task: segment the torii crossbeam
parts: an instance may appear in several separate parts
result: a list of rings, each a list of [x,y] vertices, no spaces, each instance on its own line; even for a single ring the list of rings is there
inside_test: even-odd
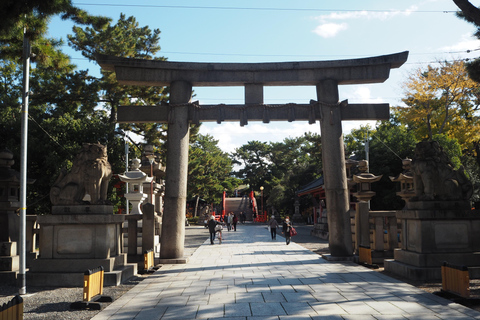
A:
[[[189,124],[210,121],[239,121],[242,126],[251,121],[285,121],[306,120],[312,123],[319,119],[321,129],[323,166],[328,213],[330,253],[334,257],[349,257],[353,254],[349,212],[349,203],[341,120],[389,120],[389,104],[350,104],[346,101],[339,102],[338,85],[380,83],[388,79],[391,69],[401,67],[408,59],[408,51],[395,54],[357,59],[326,61],[270,63],[198,63],[132,59],[98,55],[97,61],[103,69],[114,71],[120,84],[150,86],[170,86],[170,104],[165,106],[125,106],[118,109],[118,121],[126,123],[153,122],[168,122],[168,143],[171,147],[167,148],[165,202],[160,255],[163,260],[183,259],[184,241],[184,227],[188,158]],[[245,86],[245,105],[202,105],[191,103],[192,89],[196,86]],[[300,86],[316,85],[317,99],[309,104],[263,105],[263,86]]]

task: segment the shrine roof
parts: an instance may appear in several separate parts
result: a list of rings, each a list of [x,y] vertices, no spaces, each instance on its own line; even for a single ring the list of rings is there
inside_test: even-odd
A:
[[[300,187],[298,191],[297,189],[297,193],[299,196],[311,193],[317,191],[318,191],[323,188],[324,183],[324,179],[322,175],[321,177],[316,179],[305,185]]]

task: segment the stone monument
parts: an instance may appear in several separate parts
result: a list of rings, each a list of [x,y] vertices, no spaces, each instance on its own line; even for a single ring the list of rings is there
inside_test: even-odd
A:
[[[467,178],[462,168],[455,171],[447,155],[436,141],[425,141],[417,144],[412,162],[412,169],[415,195],[408,200],[405,209],[396,212],[397,219],[402,219],[402,244],[400,249],[394,251],[394,260],[385,260],[385,270],[416,280],[436,280],[441,279],[441,266],[444,261],[456,265],[463,265],[469,267],[471,278],[478,278],[480,274],[480,216],[478,212],[471,210],[469,200],[472,194],[473,188],[471,183]]]
[[[295,197],[294,208],[294,213],[292,217],[292,221],[298,223],[303,223],[305,222],[300,212],[300,204],[298,196]]]
[[[98,144],[84,144],[81,150],[74,160],[71,171],[63,170],[51,189],[50,195],[53,206],[51,215],[39,216],[37,220],[40,225],[39,255],[38,259],[34,260],[27,275],[28,283],[34,286],[83,286],[83,274],[86,270],[101,266],[105,269],[104,285],[117,285],[135,274],[137,270],[135,264],[127,264],[127,255],[122,252],[121,236],[122,232],[121,227],[124,220],[124,215],[113,215],[113,207],[107,203],[107,189],[109,180],[112,174],[110,164],[108,163],[106,146]]]

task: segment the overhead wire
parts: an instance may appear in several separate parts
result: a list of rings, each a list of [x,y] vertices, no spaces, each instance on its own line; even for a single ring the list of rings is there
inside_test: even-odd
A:
[[[379,141],[388,149],[394,154],[401,160],[404,160],[394,151],[386,144],[379,138],[374,134],[372,135]]]
[[[243,10],[266,11],[305,11],[312,12],[310,11],[323,12],[364,12],[387,13],[392,13],[394,12],[403,13],[456,13],[456,10],[406,10],[384,9],[328,9],[306,8],[300,8],[262,7],[241,7],[237,6],[233,7],[219,6],[211,6],[167,5],[140,4],[100,3],[87,3],[79,2],[73,4],[77,6],[95,6],[118,7],[128,7],[151,8],[185,9],[221,10]]]
[[[53,142],[59,146],[71,156],[73,160],[74,155],[62,145],[48,132],[29,114],[28,116],[29,120],[30,120],[38,126]]]

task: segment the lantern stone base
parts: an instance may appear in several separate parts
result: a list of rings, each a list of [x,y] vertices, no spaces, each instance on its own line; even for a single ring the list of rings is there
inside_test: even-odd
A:
[[[16,280],[19,269],[19,257],[17,254],[17,242],[0,242],[0,283],[5,284],[12,285],[16,285]]]
[[[441,280],[441,266],[444,261],[454,265],[463,265],[469,267],[471,278],[480,278],[480,213],[472,210],[452,209],[443,209],[430,210],[407,210],[397,211],[396,217],[402,221],[402,248],[394,250],[394,260],[385,260],[385,270],[413,280]],[[445,208],[450,206],[443,203],[429,203],[425,205],[416,204],[415,207],[430,207]]]
[[[122,253],[121,236],[121,226],[124,221],[124,216],[120,215],[102,214],[75,214],[39,216],[37,221],[40,225],[40,256],[32,262],[27,277],[28,283],[33,286],[83,286],[83,275],[86,271],[103,265],[105,272],[104,285],[118,285],[138,272],[136,264],[128,264],[126,254]],[[82,209],[74,207],[75,212]]]

